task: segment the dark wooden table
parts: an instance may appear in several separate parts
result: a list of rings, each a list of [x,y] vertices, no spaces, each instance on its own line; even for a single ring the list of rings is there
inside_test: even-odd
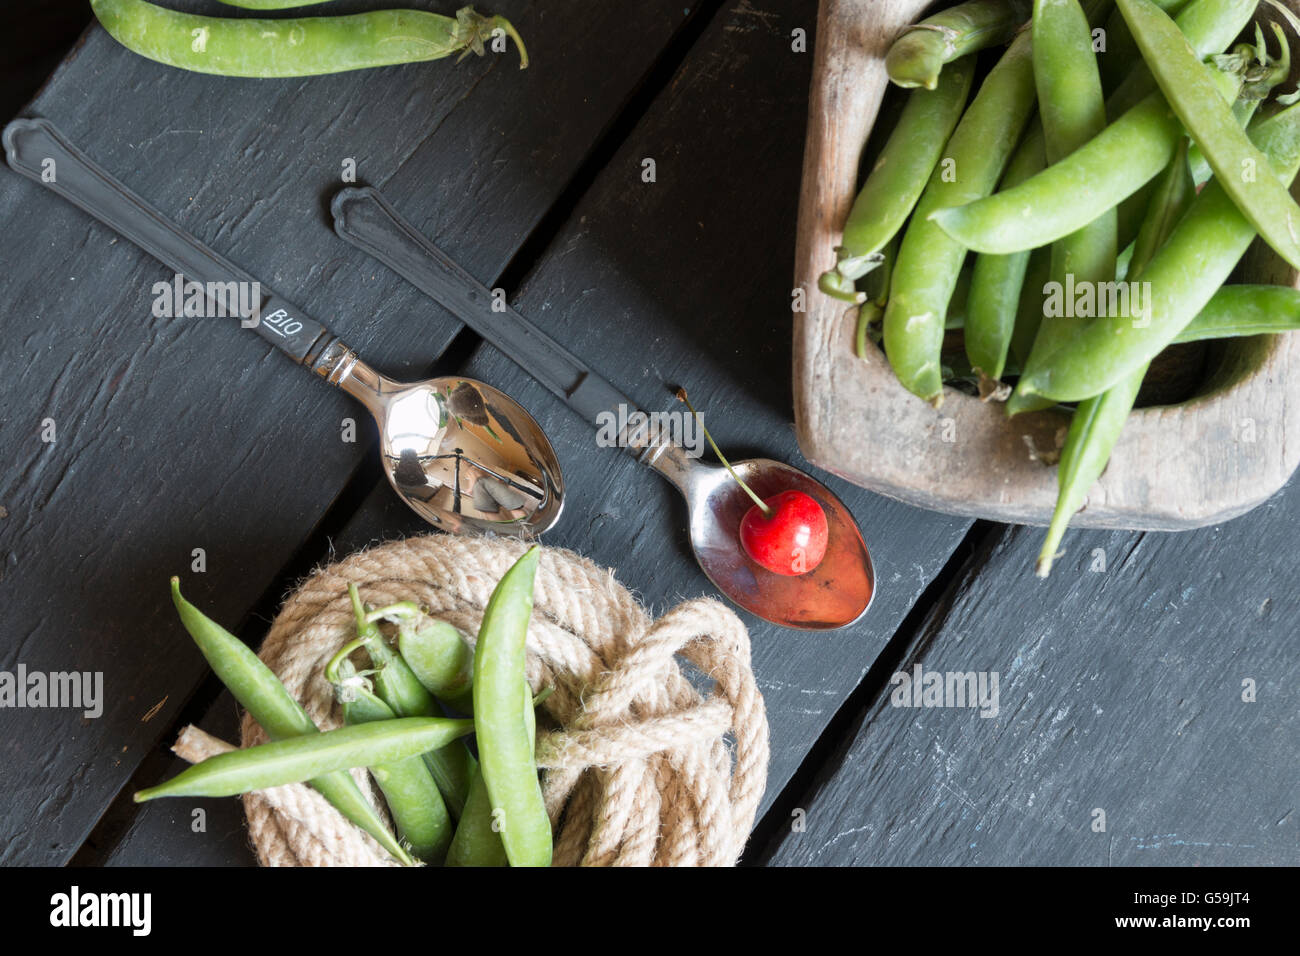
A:
[[[406,284],[332,235],[324,208],[347,160],[483,283],[508,289],[512,302],[648,409],[672,407],[666,383],[688,384],[727,450],[802,462],[790,425],[790,279],[809,74],[817,8],[811,0],[556,2],[492,0],[526,36],[534,66],[520,74],[513,54],[294,81],[243,81],[184,74],[132,56],[92,26],[25,111],[50,117],[96,158],[183,225],[332,326],[397,378],[459,369],[508,390],[544,423],[561,459],[570,492],[564,519],[546,541],[590,555],[657,609],[713,589],[689,558],[684,509],[669,486],[622,454],[596,447],[588,427],[525,374]],[[772,731],[771,776],[746,861],[776,864],[1297,864],[1300,654],[1294,541],[1300,498],[1295,483],[1256,511],[1227,525],[1174,535],[1077,532],[1049,582],[1031,577],[1039,532],[920,512],[822,475],[858,516],[879,571],[878,600],[859,625],[824,635],[783,630],[746,616]],[[190,807],[163,801],[137,810],[129,792],[177,768],[166,748],[184,722],[235,738],[236,710],[184,635],[168,599],[167,578],[181,572],[188,595],[256,646],[283,595],[316,564],[372,542],[426,530],[393,496],[376,465],[373,430],[339,441],[350,400],[289,366],[260,340],[223,324],[152,318],[152,286],[167,270],[60,199],[5,171],[0,176],[0,287],[6,347],[0,360],[0,444],[8,457],[0,492],[1,669],[103,672],[104,711],[92,720],[71,709],[0,709],[0,862],[12,864],[252,864],[237,800],[207,801],[206,832],[192,832]],[[999,713],[891,705],[892,675],[916,669],[999,674]],[[45,46],[60,50],[85,5],[42,3]],[[35,39],[9,66],[13,110],[48,51]],[[171,7],[212,9],[202,0],[170,0]],[[643,160],[655,160],[655,182],[642,181]],[[200,547],[207,570],[189,570]]]

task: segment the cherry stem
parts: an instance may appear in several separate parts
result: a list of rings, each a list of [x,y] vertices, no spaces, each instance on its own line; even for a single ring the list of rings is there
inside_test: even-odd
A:
[[[772,510],[737,474],[719,448],[704,424],[701,416],[691,403],[684,388],[678,387],[676,397],[686,405],[696,419],[713,450],[731,476],[750,497],[760,509],[765,517],[771,517]]]

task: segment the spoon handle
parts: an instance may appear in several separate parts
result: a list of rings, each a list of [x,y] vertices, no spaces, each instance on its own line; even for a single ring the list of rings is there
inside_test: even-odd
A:
[[[603,413],[611,413],[624,423],[637,406],[582,361],[501,300],[494,301],[494,294],[402,217],[375,187],[345,187],[334,196],[331,205],[336,233],[394,270],[462,321],[595,425]]]
[[[14,170],[57,193],[126,238],[188,280],[202,285],[210,314],[232,314],[299,363],[319,371],[316,366],[325,353],[339,354],[337,338],[323,325],[261,285],[249,274],[182,229],[86,156],[45,118],[25,118],[12,121],[2,131],[7,162]],[[190,290],[180,285],[179,294],[186,298]]]

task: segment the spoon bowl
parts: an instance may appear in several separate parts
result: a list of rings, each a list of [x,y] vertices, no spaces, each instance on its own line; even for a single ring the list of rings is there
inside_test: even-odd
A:
[[[380,375],[349,351],[324,360],[330,380],[366,405],[379,426],[384,473],[394,489],[415,512],[435,527],[453,533],[480,532],[526,537],[537,536],[552,527],[561,515],[564,491],[561,469],[551,444],[534,418],[503,391],[479,381],[458,376],[440,377],[416,383],[398,383]]]
[[[753,561],[738,542],[741,520],[754,503],[722,467],[691,461],[680,479],[672,478],[686,497],[690,514],[690,541],[698,563],[715,586],[732,601],[761,618],[793,629],[824,630],[844,627],[858,620],[868,609],[875,591],[874,569],[860,531],[850,512],[835,494],[805,472],[784,463],[769,459],[754,459],[731,463],[737,474],[763,500],[782,491],[797,490],[810,495],[824,510],[828,526],[828,548],[820,564],[804,574],[789,576],[774,573]]]

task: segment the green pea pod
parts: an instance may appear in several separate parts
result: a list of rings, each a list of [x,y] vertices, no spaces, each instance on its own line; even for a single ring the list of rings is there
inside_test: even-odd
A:
[[[936,89],[912,91],[897,123],[854,202],[844,228],[834,276],[825,277],[821,286],[825,292],[831,283],[838,289],[863,276],[874,263],[870,259],[899,231],[923,191],[962,112],[970,90],[975,66],[974,57],[965,57],[944,71]],[[853,295],[853,301],[863,302],[863,296]]]
[[[446,854],[452,835],[452,825],[446,807],[435,782],[424,760],[417,756],[393,763],[371,765],[368,769],[384,796],[399,836],[406,842],[414,856],[426,862],[437,862]],[[342,659],[335,673],[326,675],[334,684],[346,725],[358,725],[396,719],[392,709],[360,683],[349,661]]]
[[[494,815],[491,801],[480,767],[472,779],[464,813],[459,822],[447,858],[447,866],[484,867],[499,867],[508,865],[509,861],[497,827],[498,817]],[[535,706],[529,686],[525,684],[523,689],[525,700],[525,731],[531,741],[536,738]]]
[[[1104,98],[1096,60],[1092,53],[1088,20],[1076,0],[1035,0],[1033,57],[1040,114],[1044,131],[1047,162],[1057,163],[1097,135],[1106,126]],[[1051,281],[1063,286],[1070,279],[1079,287],[1112,281],[1115,275],[1117,222],[1115,210],[1110,207],[1080,229],[1057,240],[1052,246]],[[1073,317],[1068,310],[1062,315],[1043,318],[1024,370],[1032,369],[1041,357],[1051,353],[1085,319]],[[1038,398],[1029,399],[1014,391],[1006,405],[1007,415],[1051,406],[1052,402]]]
[[[1229,285],[1219,289],[1191,323],[1178,334],[1173,341],[1179,343],[1244,336],[1279,333],[1300,330],[1300,291],[1289,287],[1270,285]]]
[[[1142,303],[1097,318],[1045,361],[1039,371],[1021,378],[1018,388],[1061,401],[1081,401],[1104,391],[1147,364],[1193,320],[1227,278],[1255,235],[1254,227],[1236,207],[1217,176],[1202,189],[1168,239],[1141,274],[1137,291]],[[1250,138],[1269,160],[1273,172],[1282,181],[1291,182],[1300,166],[1300,105],[1292,106],[1267,119],[1252,124]]]
[[[1194,51],[1199,61],[1226,49],[1250,22],[1258,5],[1258,0],[1192,0],[1178,11],[1175,22]],[[1120,116],[1158,88],[1156,83],[1145,63],[1129,61],[1130,70],[1121,84],[1107,99],[1108,116]],[[1137,52],[1135,45],[1133,51],[1135,60]],[[1146,212],[1144,205],[1139,213]]]
[[[443,712],[400,655],[389,648],[377,625],[368,619],[355,584],[348,587],[359,622],[359,637],[375,666],[372,677],[377,695],[400,717],[444,716]],[[473,759],[463,744],[456,742],[446,747],[426,754],[425,759],[452,814],[458,817],[462,812],[468,791]]]
[[[493,807],[479,767],[472,778],[464,812],[457,824],[446,858],[446,865],[454,867],[503,867],[510,864],[500,834],[494,827]]]
[[[1024,368],[1043,319],[1044,290],[1051,277],[1051,264],[1050,247],[1042,247],[1031,252],[1015,319],[1011,340],[1010,351],[1019,367]]]
[[[444,621],[430,620],[419,626],[399,626],[398,647],[401,656],[419,681],[429,693],[465,713],[472,711],[472,694],[471,690],[473,661],[472,651],[457,629]]]
[[[1029,4],[1024,0],[970,0],[941,11],[905,31],[891,46],[885,61],[886,71],[891,80],[901,87],[934,90],[939,82],[944,66],[971,53],[1007,42],[1028,16]]]
[[[1269,23],[1281,49],[1277,60],[1271,60],[1260,27],[1256,25],[1257,43],[1253,50],[1260,65],[1259,74],[1244,87],[1242,93],[1232,105],[1231,109],[1234,119],[1241,128],[1246,128],[1260,105],[1273,89],[1289,77],[1291,68],[1290,44],[1280,25],[1276,23]],[[1199,186],[1208,180],[1213,172],[1199,146],[1193,145],[1189,156],[1194,179]]]
[[[1013,188],[966,204],[946,203],[925,211],[944,233],[962,245],[981,252],[1005,254],[1049,244],[1084,227],[1155,177],[1167,166],[1184,131],[1178,118],[1159,93],[1151,94],[1071,154]],[[1242,80],[1206,66],[1199,66],[1226,105],[1235,100]]]
[[[988,194],[999,179],[1023,130],[1035,100],[1029,32],[1019,35],[991,71],[950,138],[943,159],[933,173],[902,240],[891,280],[890,295],[884,318],[884,344],[889,361],[902,385],[937,408],[942,403],[943,391],[940,357],[947,309],[967,250],[928,219],[932,210],[965,204]]]
[[[1058,467],[1058,497],[1045,540],[1034,568],[1038,577],[1048,577],[1069,521],[1082,505],[1087,492],[1104,471],[1115,442],[1131,411],[1143,376],[1135,373],[1113,388],[1098,396],[1081,403],[1073,413]]]
[[[232,694],[274,741],[319,734],[319,729],[270,669],[243,642],[209,619],[181,596],[178,578],[172,577],[171,584],[173,600],[183,624],[218,677]],[[415,861],[395,838],[349,774],[337,771],[314,777],[306,782],[350,821],[372,837],[399,862],[410,866]]]
[[[453,18],[418,10],[381,10],[358,14],[285,19],[217,18],[177,12],[140,0],[90,0],[94,13],[106,30],[127,49],[156,62],[190,71],[235,77],[272,78],[309,76],[436,59],[459,53],[483,52],[485,42],[497,28],[512,38],[520,50],[521,68],[527,66],[527,54],[514,27],[502,17],[484,17],[465,6]]]
[[[1257,0],[1191,0],[1178,14],[1175,21],[1199,60],[1223,51],[1251,20],[1257,6]],[[1147,66],[1139,61],[1129,72],[1123,83],[1107,99],[1106,108],[1109,116],[1120,116],[1158,88]],[[1147,183],[1118,204],[1118,248],[1125,249],[1137,234],[1150,203],[1151,183]],[[1117,9],[1115,13],[1122,23],[1122,16]]]
[[[511,866],[548,866],[551,860],[552,836],[533,755],[534,741],[529,733],[526,713],[533,703],[519,692],[525,682],[527,630],[533,602],[533,584],[541,549],[533,545],[504,575],[488,601],[475,650],[473,690],[475,719],[481,771],[499,828],[499,834]]]
[[[1219,100],[1206,73],[1174,22],[1149,0],[1117,0],[1148,66],[1173,110],[1200,147],[1216,178],[1228,196],[1260,235],[1291,266],[1300,270],[1300,208],[1266,159],[1239,126],[1228,105]]]
[[[1151,203],[1135,241],[1132,255],[1128,267],[1128,275],[1136,281],[1140,281],[1144,270],[1173,232],[1179,219],[1183,216],[1195,195],[1195,183],[1189,163],[1189,141],[1183,138],[1167,172],[1162,178],[1153,194]]]
[[[136,802],[175,796],[221,797],[316,779],[322,775],[354,768],[394,763],[443,746],[475,730],[473,721],[438,718],[399,718],[297,737],[219,754],[193,765],[163,784],[137,792],[134,796]]]
[[[1138,128],[1155,121],[1148,115],[1128,116],[1129,111],[1142,104],[1146,113],[1155,112],[1167,128],[1165,149],[1140,170],[1148,182],[1165,167],[1183,131],[1161,99],[1150,99],[1157,86],[1148,69],[1140,62],[1106,101],[1106,114],[1129,126],[1109,135],[1107,149],[1090,143],[1090,154],[1069,159],[1075,171],[1050,169],[1043,180],[1033,176],[1022,185],[1040,187],[1028,203],[1007,210],[978,225],[982,234],[1004,227],[1009,234],[996,238],[1005,248],[985,250],[1002,254],[1044,246],[1088,224],[1098,214],[1096,195],[1116,193],[1116,186],[1107,186],[1107,172],[1117,176],[1118,192],[1133,191],[1132,179],[1142,177],[1124,166],[1132,160],[1128,153],[1131,139],[1141,146],[1151,131]],[[1199,58],[1221,52],[1237,36],[1253,15],[1258,0],[1192,0],[1179,14],[1176,22]],[[1148,203],[1144,199],[1134,205],[1121,203],[1117,247],[1122,248],[1135,236]],[[1053,228],[1015,241],[1020,230],[1039,225],[1038,216],[1059,216],[1067,205],[1069,219]],[[1211,75],[1227,102],[1236,101],[1240,80],[1224,77],[1216,70]],[[995,199],[1006,203],[1009,190],[979,204],[985,210]],[[1098,8],[1090,7],[1090,23]],[[1096,162],[1084,162],[1093,153]]]
[[[1073,413],[1058,467],[1058,500],[1036,564],[1036,575],[1047,578],[1070,520],[1083,504],[1088,491],[1101,476],[1137,397],[1148,367],[1144,365],[1101,395],[1082,401]],[[1152,197],[1151,206],[1137,238],[1129,268],[1137,281],[1157,250],[1167,239],[1195,196],[1195,186],[1188,160],[1188,144],[1185,138]]]
[[[981,395],[993,394],[1003,374],[1013,335],[1030,256],[1028,251],[1003,255],[979,254],[975,257],[968,300],[964,340],[967,357],[981,384]],[[1041,170],[1046,164],[1042,126],[1035,121],[1010,160],[1000,186],[1004,189],[1013,187]]]

